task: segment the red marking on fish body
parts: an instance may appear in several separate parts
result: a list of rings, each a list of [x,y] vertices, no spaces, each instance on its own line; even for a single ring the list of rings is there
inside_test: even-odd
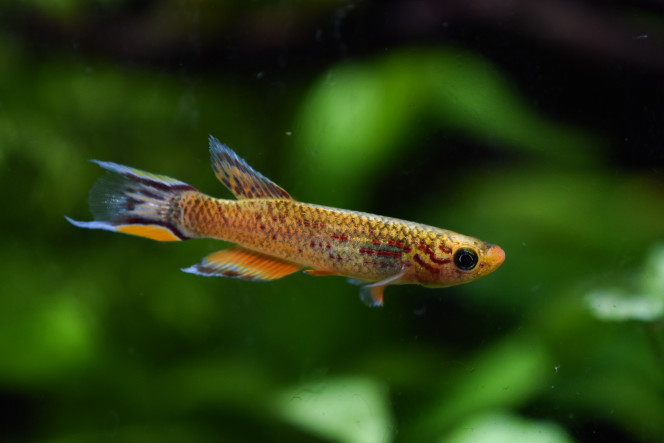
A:
[[[400,241],[396,241],[392,239],[388,239],[388,245],[393,246],[399,247],[400,248],[405,249],[407,245],[404,243]]]
[[[348,236],[341,234],[331,234],[330,237],[341,242],[346,242],[349,240]]]
[[[401,257],[402,253],[401,251],[392,251],[378,250],[377,252],[376,250],[376,255],[382,257]]]
[[[444,246],[445,245],[439,245],[439,249],[444,253],[446,254],[450,254],[452,253],[452,249]]]
[[[380,245],[381,243],[381,241],[376,238],[373,238],[372,240],[372,244],[376,245]]]
[[[375,255],[381,257],[401,257],[402,253],[401,251],[394,251],[378,250],[366,248],[359,248],[358,252],[361,254],[366,255]]]
[[[450,259],[442,259],[438,258],[435,256],[435,252],[430,246],[425,244],[424,242],[420,242],[418,249],[419,249],[427,254],[432,262],[439,264],[446,264],[450,262]]]
[[[422,267],[431,273],[436,274],[437,274],[441,271],[427,263],[417,254],[415,254],[413,258],[415,262],[419,264]]]

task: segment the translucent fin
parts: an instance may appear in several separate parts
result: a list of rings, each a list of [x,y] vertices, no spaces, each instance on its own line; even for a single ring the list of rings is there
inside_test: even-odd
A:
[[[181,270],[185,272],[205,276],[223,276],[254,281],[264,281],[275,280],[300,270],[302,266],[274,257],[249,250],[239,246],[216,252],[206,257],[200,263]]]
[[[209,141],[211,160],[212,166],[216,176],[235,196],[238,199],[255,199],[259,198],[282,199],[291,199],[291,196],[282,188],[255,170],[250,166],[233,151],[210,134]]]
[[[360,290],[360,298],[368,307],[377,307],[383,305],[383,293],[385,288],[389,285],[399,280],[405,273],[401,272],[400,273],[378,282],[362,286]]]
[[[169,206],[172,197],[183,191],[197,191],[194,187],[175,179],[166,176],[154,174],[114,163],[92,160],[107,171],[107,175],[99,179],[92,188],[89,195],[89,204],[95,220],[91,222],[80,222],[67,218],[68,221],[78,227],[92,229],[99,229],[129,234],[160,241],[177,241],[189,238],[179,227],[178,221],[173,219],[174,215]]]
[[[383,306],[383,292],[386,286],[380,286],[368,285],[362,287],[360,291],[360,298],[367,306],[372,307],[376,307]]]

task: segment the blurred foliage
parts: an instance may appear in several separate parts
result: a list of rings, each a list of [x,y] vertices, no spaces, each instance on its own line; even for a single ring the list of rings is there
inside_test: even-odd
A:
[[[353,443],[368,443],[390,441],[394,432],[394,428],[388,407],[386,390],[371,379],[354,379],[345,378],[337,380],[329,379],[300,386],[281,395],[274,407],[278,414],[299,425],[333,441],[341,441]]]
[[[503,413],[489,413],[464,423],[448,438],[440,440],[447,443],[528,443],[564,443],[573,441],[555,424],[545,422],[529,421]]]
[[[603,289],[599,288],[592,290],[587,296],[586,301],[593,314],[601,320],[614,320],[618,321],[635,320],[650,322],[664,318],[664,245],[658,244],[653,249],[648,257],[641,275],[636,274],[640,284],[636,294],[628,294],[625,290],[618,288]]]
[[[334,68],[324,74],[306,98],[300,112],[296,156],[315,155],[303,171],[309,183],[311,195],[334,199],[334,188],[316,185],[340,180],[353,190],[378,177],[381,170],[395,162],[405,145],[409,155],[420,155],[414,147],[422,136],[417,132],[438,128],[451,132],[458,132],[520,151],[536,153],[548,162],[564,160],[567,165],[589,164],[596,142],[592,137],[577,130],[542,119],[529,109],[490,65],[478,57],[455,50],[406,50],[394,51],[373,62],[350,64]],[[455,165],[440,165],[445,169],[453,169]]]
[[[642,49],[662,34],[660,13],[635,10],[633,16],[649,15],[648,39],[629,39],[629,48],[579,37],[577,47],[554,50],[546,43],[555,30],[490,25],[476,8],[444,20],[432,2],[426,15],[396,1],[384,8],[378,2],[150,2],[26,1],[7,6],[0,23],[0,168],[4,202],[0,278],[0,398],[3,441],[323,441],[560,442],[609,440],[658,441],[664,433],[664,295],[662,109],[661,69]],[[367,309],[344,279],[297,275],[267,284],[199,278],[178,271],[228,244],[211,240],[164,244],[102,232],[76,230],[62,216],[88,220],[86,193],[101,171],[86,159],[108,160],[179,178],[212,195],[230,198],[209,169],[206,135],[218,136],[260,171],[303,201],[378,213],[447,228],[502,245],[508,261],[495,274],[468,285],[443,290],[404,286],[388,288],[384,309]],[[603,16],[570,2],[564,12],[601,25]],[[379,36],[382,20],[400,25]]]

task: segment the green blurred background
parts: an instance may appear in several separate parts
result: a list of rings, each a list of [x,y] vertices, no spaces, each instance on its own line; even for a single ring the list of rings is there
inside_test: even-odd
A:
[[[0,159],[3,209],[0,255],[0,439],[8,441],[80,442],[84,441],[497,442],[661,441],[664,434],[664,87],[664,8],[657,2],[437,0],[342,1],[78,0],[3,2],[0,8]],[[207,134],[215,135],[299,200],[397,217],[450,229],[502,245],[508,259],[497,273],[468,285],[443,290],[406,286],[388,288],[384,309],[368,309],[344,278],[314,278],[299,274],[267,284],[195,277],[178,270],[227,245],[211,239],[169,244],[71,227],[64,215],[88,221],[87,192],[102,171],[87,159],[108,160],[179,178],[214,196],[231,197],[212,174],[207,153]]]

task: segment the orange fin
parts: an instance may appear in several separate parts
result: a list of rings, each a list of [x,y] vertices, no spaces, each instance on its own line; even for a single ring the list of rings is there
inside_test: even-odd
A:
[[[275,280],[300,270],[302,266],[277,258],[237,246],[214,253],[206,257],[199,263],[188,268],[181,269],[185,272],[205,276],[223,276],[254,281],[264,281]]]
[[[386,286],[381,285],[379,286],[371,285],[367,285],[362,287],[360,291],[360,298],[366,305],[370,307],[374,307],[383,306],[383,292]]]
[[[396,282],[404,275],[404,271],[375,283],[362,286],[360,292],[360,298],[367,306],[372,307],[383,306],[383,294],[384,290],[387,286]]]
[[[304,271],[304,273],[305,273],[312,276],[326,276],[339,275],[338,273],[331,271],[315,269],[309,269]]]
[[[211,160],[213,169],[217,178],[234,194],[237,199],[255,199],[259,198],[280,199],[291,199],[291,196],[282,188],[255,170],[249,165],[233,151],[214,137],[210,136],[209,141]]]
[[[180,241],[181,239],[174,234],[171,230],[165,227],[153,224],[147,225],[122,225],[116,226],[116,232],[118,232],[147,238],[159,241]]]

